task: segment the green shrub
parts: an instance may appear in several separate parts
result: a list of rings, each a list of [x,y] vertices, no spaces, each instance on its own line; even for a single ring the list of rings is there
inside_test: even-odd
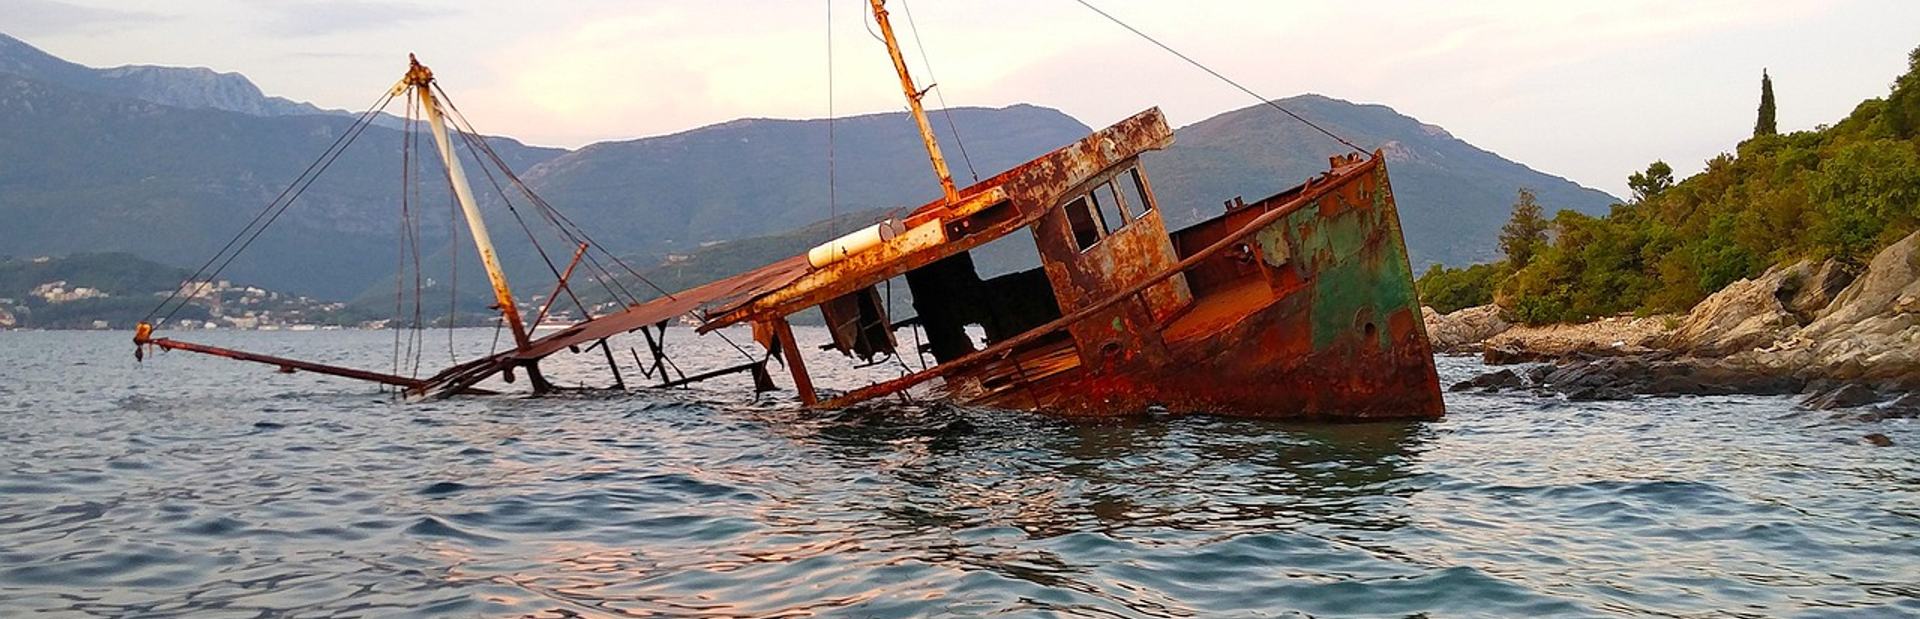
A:
[[[1456,269],[1435,264],[1415,282],[1422,303],[1442,313],[1448,313],[1466,308],[1493,303],[1494,292],[1499,283],[1513,273],[1505,261],[1488,264],[1478,264]]]

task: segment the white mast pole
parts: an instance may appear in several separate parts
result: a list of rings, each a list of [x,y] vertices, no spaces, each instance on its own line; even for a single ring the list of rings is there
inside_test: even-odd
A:
[[[524,351],[530,344],[529,337],[522,322],[506,277],[500,266],[496,252],[458,157],[451,144],[437,101],[432,92],[433,77],[430,70],[413,59],[410,54],[411,66],[404,83],[416,89],[456,197],[461,207],[472,237],[495,293],[497,307],[511,329],[517,348]]]

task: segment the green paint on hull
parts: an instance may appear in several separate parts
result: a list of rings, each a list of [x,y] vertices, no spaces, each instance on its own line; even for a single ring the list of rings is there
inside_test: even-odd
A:
[[[1323,351],[1344,337],[1364,332],[1366,322],[1372,321],[1378,347],[1392,347],[1392,338],[1385,322],[1395,311],[1408,310],[1418,314],[1417,299],[1397,224],[1397,215],[1385,191],[1374,191],[1370,207],[1356,205],[1330,217],[1322,216],[1318,203],[1309,205],[1274,225],[1284,227],[1297,251],[1297,272],[1310,282],[1312,298],[1312,344],[1315,351]],[[1385,187],[1384,169],[1375,177],[1376,187]]]

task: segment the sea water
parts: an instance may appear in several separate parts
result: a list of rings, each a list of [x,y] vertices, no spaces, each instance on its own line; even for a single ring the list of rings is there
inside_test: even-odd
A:
[[[134,363],[127,333],[0,332],[0,616],[847,616],[1268,617],[1291,616],[1920,616],[1920,423],[1800,410],[1789,397],[1689,397],[1578,404],[1530,393],[1451,394],[1443,421],[1328,425],[1152,415],[1095,423],[910,402],[823,413],[797,409],[789,391],[754,399],[745,376],[686,390],[530,398],[503,395],[409,404],[366,384],[175,352]],[[409,335],[396,353],[394,332],[181,333],[180,337],[338,364],[421,373],[503,344],[490,329]],[[667,338],[686,372],[742,362],[740,350],[675,329]],[[812,349],[808,367],[829,387],[900,375],[902,362],[851,370],[847,361]],[[600,351],[555,357],[547,372],[562,383],[611,384]],[[1443,384],[1484,370],[1474,359],[1439,358]],[[616,340],[626,382],[647,383],[632,358],[646,349]],[[1861,441],[1870,432],[1892,438],[1891,448]],[[824,331],[800,327],[802,339],[824,341]]]

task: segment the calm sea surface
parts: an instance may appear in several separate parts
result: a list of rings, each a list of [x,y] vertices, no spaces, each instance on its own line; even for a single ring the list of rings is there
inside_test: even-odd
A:
[[[1074,424],[1025,413],[906,405],[827,413],[795,410],[788,391],[755,403],[737,379],[698,390],[535,399],[500,397],[401,405],[368,385],[173,352],[135,365],[126,333],[0,333],[0,616],[831,616],[1292,617],[1311,616],[1920,616],[1920,421],[1853,421],[1797,409],[1789,398],[1721,397],[1578,404],[1527,395],[1451,395],[1445,421],[1331,426],[1180,417]],[[390,370],[393,333],[186,333],[187,338]],[[810,365],[830,385],[899,374],[898,365],[854,370],[822,353]],[[606,383],[597,352],[551,363],[550,375]],[[738,362],[739,354],[717,341],[685,352],[680,361],[700,368]],[[437,368],[449,358],[445,331],[426,334],[423,364]],[[488,348],[492,330],[461,331],[451,346],[464,355]],[[1481,371],[1472,359],[1441,359],[1444,383]],[[1895,447],[1868,446],[1862,435],[1887,434]]]

